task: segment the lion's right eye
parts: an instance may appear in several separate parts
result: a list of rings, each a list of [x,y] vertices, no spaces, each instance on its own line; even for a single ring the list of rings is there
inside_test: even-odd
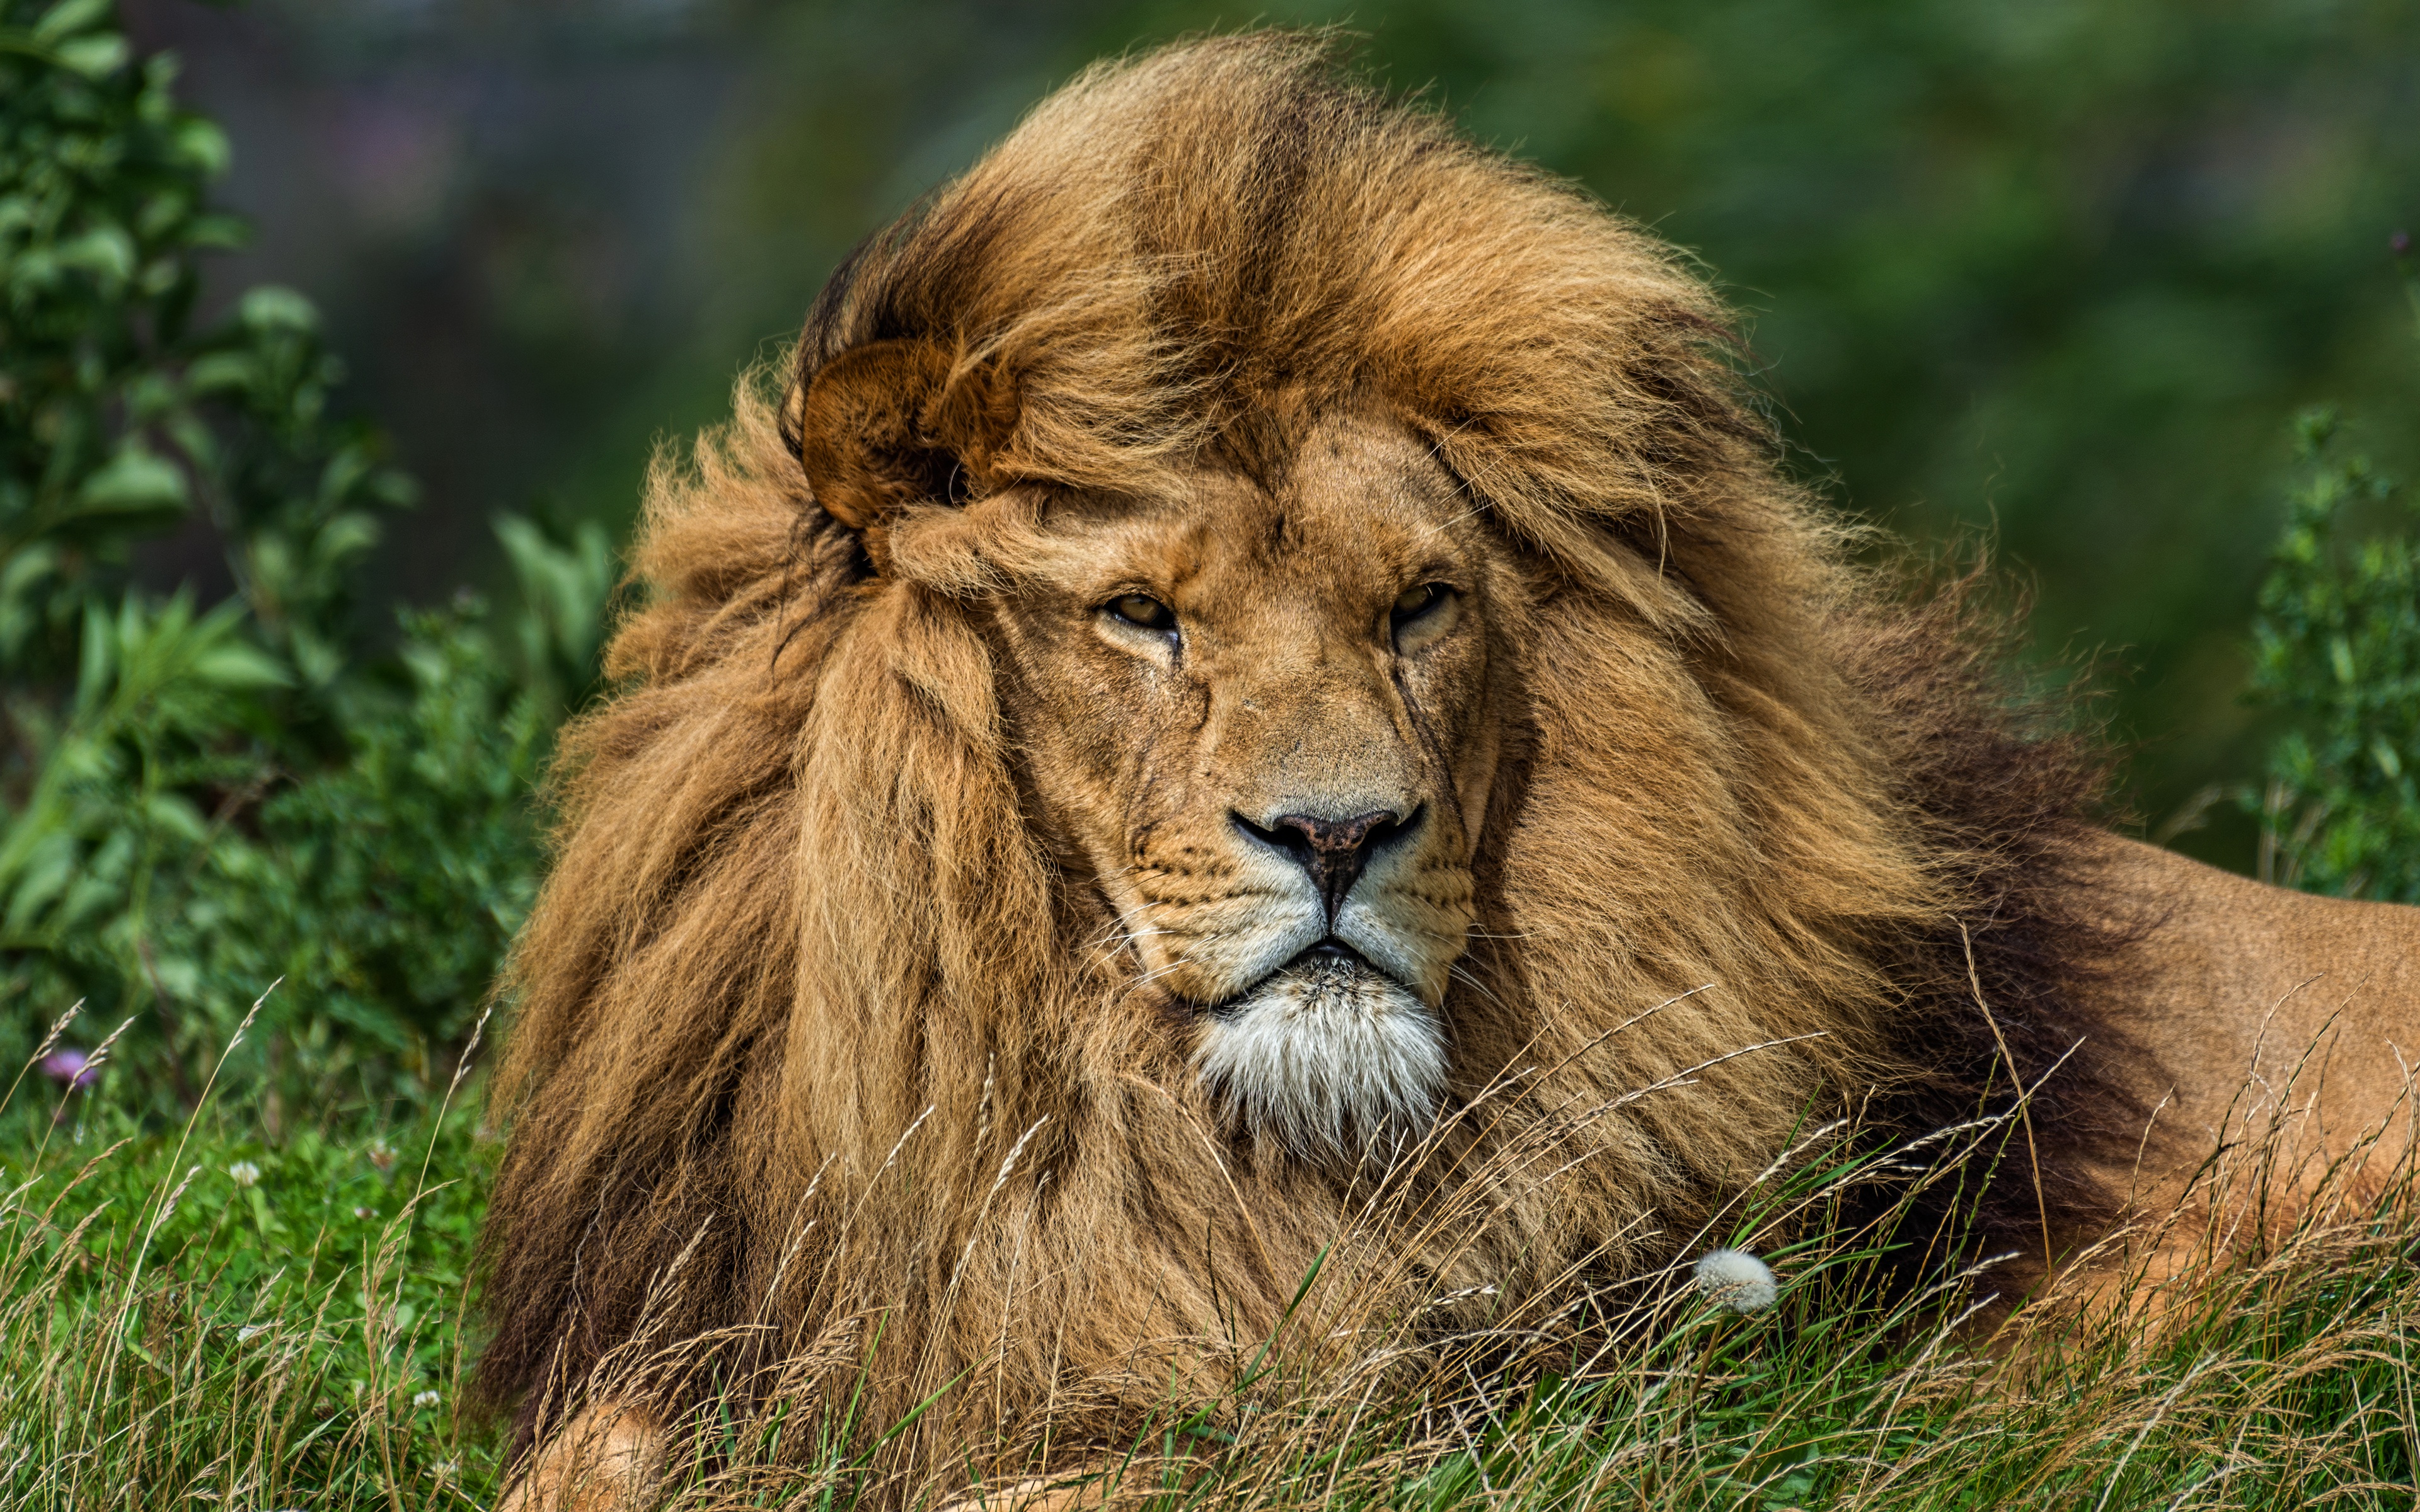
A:
[[[1451,628],[1455,621],[1458,596],[1450,585],[1434,581],[1410,585],[1401,593],[1390,608],[1389,622],[1397,652],[1403,655],[1412,655],[1440,640]]]
[[[1177,619],[1169,608],[1156,599],[1140,594],[1126,594],[1114,600],[1107,606],[1109,612],[1121,621],[1137,627],[1159,633],[1174,632]]]
[[[1405,588],[1391,606],[1391,621],[1399,626],[1433,610],[1439,605],[1450,591],[1444,585],[1435,583],[1420,583]]]

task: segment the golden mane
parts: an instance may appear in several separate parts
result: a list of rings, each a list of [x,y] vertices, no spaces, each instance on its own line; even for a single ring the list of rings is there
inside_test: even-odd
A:
[[[518,1019],[492,1096],[514,1128],[486,1233],[487,1389],[535,1422],[582,1395],[600,1360],[635,1339],[713,1340],[718,1390],[768,1368],[866,1373],[862,1417],[878,1425],[959,1381],[927,1423],[939,1443],[1039,1413],[1130,1412],[1220,1345],[1269,1336],[1319,1257],[1358,1289],[1445,1323],[1555,1305],[1577,1282],[1659,1262],[1827,1105],[1916,1131],[2007,1105],[2000,1041],[2031,1083],[2082,1037],[2074,987],[2105,966],[2112,939],[2073,906],[2066,850],[2098,780],[2080,745],[2030,733],[1993,681],[1958,590],[1910,611],[1847,563],[1839,530],[1777,471],[1774,440],[1735,380],[1719,304],[1664,248],[1580,193],[1338,76],[1322,39],[1258,33],[1190,43],[1083,73],[964,176],[851,255],[815,306],[790,373],[741,383],[733,422],[652,471],[637,573],[652,593],[611,647],[621,692],[566,736],[558,860],[512,964]],[[1526,704],[1480,852],[1480,926],[1452,997],[1450,1107],[1423,1159],[1388,1178],[1324,1171],[1228,1140],[1186,1062],[1147,1017],[1115,1011],[1132,978],[1032,827],[989,651],[967,615],[981,575],[947,548],[949,501],[1032,482],[1125,490],[1205,452],[1249,462],[1280,445],[1280,418],[1371,395],[1407,418],[1504,533],[1556,579],[1524,648]],[[921,448],[903,486],[848,455],[819,457],[816,475],[867,480],[846,501],[810,489],[800,420],[818,374],[885,341],[938,352],[913,413],[846,417]],[[2091,1209],[2077,1155],[2125,1112],[2104,1077],[2070,1067],[2036,1104],[2045,1186],[2005,1196],[2016,1233]],[[701,1375],[657,1385],[676,1408]]]

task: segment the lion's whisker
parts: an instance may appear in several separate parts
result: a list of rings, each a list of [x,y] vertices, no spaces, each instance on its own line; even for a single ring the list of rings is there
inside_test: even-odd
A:
[[[1457,963],[1448,966],[1450,975],[1466,983],[1481,994],[1491,1002],[1502,1007],[1502,1001],[1494,991]]]
[[[1138,986],[1144,985],[1192,964],[1190,958],[1183,958],[1136,979],[1131,985]]]

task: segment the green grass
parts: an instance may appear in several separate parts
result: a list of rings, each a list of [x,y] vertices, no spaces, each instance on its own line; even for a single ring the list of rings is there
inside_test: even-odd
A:
[[[2159,1318],[2122,1284],[2118,1305],[2088,1316],[2052,1298],[1989,1339],[1972,1308],[1996,1282],[1988,1267],[1885,1305],[1854,1234],[1792,1247],[1770,1240],[1771,1225],[1823,1209],[1881,1166],[1819,1159],[1720,1237],[1767,1243],[1786,1287],[1772,1311],[1734,1317],[1681,1286],[1649,1287],[1587,1338],[1531,1319],[1373,1364],[1357,1345],[1321,1361],[1246,1360],[1242,1383],[1218,1401],[1168,1412],[1122,1453],[1070,1462],[1119,1504],[1240,1507],[1974,1508],[2410,1507],[2420,1443],[2411,1354],[2420,1304],[2407,1184],[2398,1178],[2252,1227],[2273,1237],[2164,1289]],[[474,1333],[464,1326],[469,1256],[496,1146],[463,1105],[392,1118],[371,1105],[278,1118],[240,1096],[212,1102],[185,1128],[136,1126],[111,1108],[108,1082],[52,1111],[55,1088],[32,1078],[0,1112],[8,1207],[0,1215],[0,1507],[390,1508],[490,1504],[498,1489],[498,1429],[459,1414]],[[926,1473],[815,1422],[815,1404],[774,1395],[717,1404],[664,1489],[674,1507],[845,1506],[867,1494],[933,1504]]]
[[[0,1114],[0,1504],[12,1508],[485,1507],[497,1489],[496,1433],[457,1416],[468,1367],[465,1278],[494,1150],[464,1106],[390,1118],[379,1107],[331,1107],[302,1118],[241,1100],[212,1101],[184,1128],[138,1123],[110,1105],[107,1078],[94,1091],[70,1093],[29,1076]]]

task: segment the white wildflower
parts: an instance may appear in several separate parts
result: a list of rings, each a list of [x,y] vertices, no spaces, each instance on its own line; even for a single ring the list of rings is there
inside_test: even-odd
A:
[[[1701,1257],[1695,1264],[1694,1274],[1699,1289],[1734,1313],[1760,1311],[1772,1305],[1777,1296],[1777,1284],[1772,1270],[1756,1256],[1741,1251],[1718,1248]]]
[[[435,1389],[425,1389],[415,1394],[411,1399],[413,1407],[423,1409],[436,1407],[442,1402],[442,1395]]]
[[[260,1177],[260,1169],[255,1163],[248,1161],[238,1161],[227,1167],[227,1173],[238,1187],[246,1188],[255,1187]]]
[[[237,1333],[238,1342],[248,1342],[254,1337],[266,1331],[270,1325],[255,1323],[239,1326]]]

